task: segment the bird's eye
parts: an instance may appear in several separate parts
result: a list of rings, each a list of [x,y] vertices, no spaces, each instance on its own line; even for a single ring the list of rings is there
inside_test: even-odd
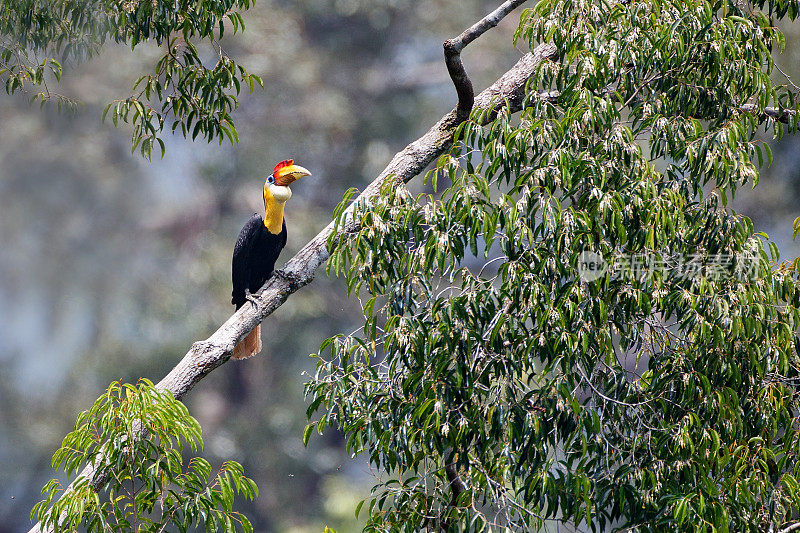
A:
[[[275,181],[275,179],[273,175],[269,175],[267,179],[267,182],[271,184],[273,184]]]

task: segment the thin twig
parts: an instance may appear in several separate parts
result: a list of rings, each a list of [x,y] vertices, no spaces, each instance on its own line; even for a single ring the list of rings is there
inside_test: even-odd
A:
[[[464,68],[460,55],[461,51],[470,43],[488,30],[496,26],[507,14],[527,0],[507,0],[494,11],[453,39],[447,40],[443,44],[446,65],[457,92],[458,98],[457,113],[462,119],[467,117],[471,111],[474,104],[474,91],[472,83]]]
[[[785,77],[790,85],[796,90],[800,90],[800,87],[794,83],[789,74],[787,74],[779,65],[775,64],[774,64],[775,68]]]

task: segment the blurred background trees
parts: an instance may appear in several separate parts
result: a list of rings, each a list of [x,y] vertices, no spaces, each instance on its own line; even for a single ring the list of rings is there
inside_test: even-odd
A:
[[[128,93],[136,77],[151,68],[163,51],[155,46],[138,47],[133,54],[126,46],[107,45],[100,55],[85,63],[65,64],[60,91],[85,103],[72,114],[59,114],[53,106],[31,107],[24,96],[0,98],[3,132],[0,141],[0,388],[0,532],[23,530],[39,489],[51,475],[49,458],[82,410],[114,379],[135,382],[141,375],[157,380],[169,370],[194,340],[205,338],[230,314],[230,256],[238,230],[251,213],[260,210],[262,180],[277,160],[292,156],[316,175],[297,186],[287,218],[290,234],[285,259],[327,223],[344,189],[365,185],[395,152],[451,108],[456,99],[442,60],[441,43],[477,20],[498,3],[484,0],[261,0],[244,13],[245,33],[224,37],[223,48],[264,81],[265,88],[243,96],[234,117],[241,141],[237,146],[187,142],[180,136],[166,138],[166,157],[149,162],[130,152],[130,129],[99,121],[105,104]],[[264,324],[265,352],[253,361],[221,367],[192,392],[186,404],[203,426],[208,459],[238,459],[258,484],[261,496],[245,511],[258,531],[319,531],[324,523],[341,531],[356,530],[352,509],[377,479],[363,460],[349,460],[340,437],[330,432],[303,448],[300,438],[305,421],[304,374],[315,367],[308,357],[326,337],[355,329],[361,317],[358,303],[347,299],[340,282],[320,275],[312,286],[296,294]],[[764,171],[757,191],[740,190],[736,208],[754,217],[756,227],[770,232],[790,255],[797,255],[789,240],[800,184],[797,139],[785,138],[775,146],[775,164]],[[503,72],[524,52],[510,44],[517,17],[513,15],[466,50],[463,61],[479,91]],[[790,73],[800,62],[795,26],[787,26],[787,52],[776,61]]]
[[[151,69],[164,49],[150,44],[135,49],[107,43],[101,54],[84,63],[65,63],[59,92],[84,103],[71,114],[58,113],[54,105],[29,106],[24,95],[0,98],[0,115],[4,129],[0,145],[0,381],[0,531],[23,531],[40,487],[53,475],[48,459],[77,417],[114,380],[160,379],[196,340],[207,337],[230,313],[230,259],[236,235],[249,216],[260,209],[263,179],[276,161],[290,156],[314,172],[314,178],[297,186],[287,217],[290,234],[285,260],[330,220],[331,212],[345,190],[367,184],[395,152],[426,129],[456,102],[442,58],[441,44],[497,6],[487,0],[306,0],[294,2],[260,0],[244,14],[245,33],[226,33],[222,43],[226,52],[263,79],[265,89],[244,95],[234,116],[241,142],[234,146],[185,141],[181,136],[166,136],[166,156],[160,160],[157,148],[150,163],[130,150],[130,126],[100,122],[103,107],[115,98],[125,97],[138,76]],[[311,288],[298,293],[263,325],[265,349],[259,358],[219,369],[191,393],[186,405],[203,426],[206,458],[239,460],[260,488],[260,497],[244,510],[258,531],[319,531],[324,523],[345,532],[354,529],[353,506],[376,480],[364,460],[350,461],[337,435],[314,440],[306,450],[300,440],[305,420],[302,373],[315,367],[308,357],[327,336],[356,328],[358,304],[347,299],[339,281],[319,276]],[[508,69],[522,53],[510,44],[517,17],[513,15],[470,47],[463,58],[478,91]]]

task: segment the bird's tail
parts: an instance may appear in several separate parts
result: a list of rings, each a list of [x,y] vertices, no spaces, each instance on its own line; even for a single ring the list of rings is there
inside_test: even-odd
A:
[[[233,351],[232,358],[238,360],[248,358],[258,354],[262,350],[261,331],[261,325],[259,324],[243,339],[237,344]]]

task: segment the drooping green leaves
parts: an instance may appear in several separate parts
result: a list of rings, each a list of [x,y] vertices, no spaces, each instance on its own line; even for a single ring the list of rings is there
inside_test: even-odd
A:
[[[45,527],[71,531],[84,528],[88,531],[187,531],[196,524],[210,531],[252,531],[252,526],[244,515],[234,510],[234,498],[237,493],[253,500],[258,492],[255,482],[245,476],[242,467],[234,461],[226,461],[214,474],[208,461],[196,456],[185,464],[183,455],[185,443],[193,452],[203,445],[200,425],[171,393],[157,390],[150,381],[143,380],[137,385],[114,382],[89,410],[79,414],[74,430],[65,437],[61,447],[53,456],[53,468],[63,470],[69,475],[80,472],[89,464],[99,471],[108,470],[108,479],[101,487],[93,487],[83,473],[79,474],[70,491],[63,491],[57,480],[50,480],[41,491],[45,498],[32,509],[31,518]]]
[[[385,476],[360,511],[371,517],[366,530],[537,530],[554,521],[592,529],[764,531],[793,520],[800,507],[797,488],[800,418],[798,338],[800,294],[795,268],[779,264],[775,246],[727,203],[741,185],[756,185],[765,146],[755,138],[760,127],[778,136],[797,129],[796,114],[784,125],[762,112],[769,106],[798,110],[791,85],[772,81],[773,56],[784,43],[773,18],[796,15],[796,2],[764,2],[757,7],[740,2],[547,0],[523,14],[517,37],[532,47],[549,40],[559,48],[560,60],[543,63],[531,80],[523,112],[514,117],[502,111],[485,127],[475,117],[459,128],[454,148],[427,177],[442,189],[413,197],[403,186],[388,185],[379,199],[354,211],[361,229],[332,248],[331,265],[363,303],[364,327],[356,334],[328,339],[318,355],[318,372],[307,386],[313,429],[335,424],[346,434],[349,452],[364,453]],[[586,271],[590,259],[600,267]]]
[[[120,121],[132,123],[132,149],[149,158],[155,145],[164,153],[163,137],[165,125],[173,132],[179,129],[186,138],[239,142],[231,114],[238,106],[238,98],[244,85],[251,93],[257,85],[264,85],[259,77],[250,73],[226,54],[218,42],[227,31],[244,31],[244,23],[239,10],[249,9],[252,0],[179,1],[112,0],[25,0],[20,2],[7,0],[0,3],[0,77],[8,94],[23,92],[43,105],[54,98],[60,106],[74,107],[78,102],[51,89],[48,83],[57,84],[62,72],[61,62],[81,61],[98,53],[107,41],[129,44],[132,49],[149,40],[166,49],[152,72],[141,77],[133,85],[131,94],[109,103],[102,116],[110,116],[115,125]]]

